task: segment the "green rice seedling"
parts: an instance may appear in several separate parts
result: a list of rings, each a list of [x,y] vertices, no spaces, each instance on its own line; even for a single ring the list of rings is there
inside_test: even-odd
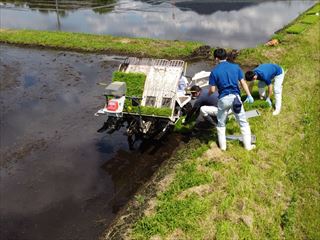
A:
[[[144,86],[146,78],[146,75],[141,73],[128,73],[116,71],[116,72],[113,73],[112,80],[113,82],[117,81],[121,82],[125,82],[127,87],[127,91],[126,95],[131,96],[142,97],[143,93]]]
[[[180,133],[187,133],[192,131],[195,125],[195,121],[196,117],[194,117],[196,116],[192,117],[191,121],[188,123],[184,125],[183,123],[182,125],[182,122],[184,118],[185,117],[182,117],[178,120],[176,124],[175,123],[174,131]]]
[[[167,108],[157,108],[145,106],[140,106],[140,112],[142,115],[157,116],[167,117],[171,116],[172,110],[173,109]],[[125,112],[132,113],[139,113],[139,108],[135,106],[132,106],[131,102],[132,101],[128,100],[125,105]]]
[[[266,101],[264,100],[255,100],[252,104],[248,103],[244,103],[244,107],[246,111],[254,109],[265,109],[270,108],[270,107]]]
[[[127,91],[126,95],[130,97],[142,97],[143,93],[144,86],[146,78],[146,75],[141,73],[127,73],[117,71],[113,73],[112,81],[114,81],[125,82],[127,86]],[[138,106],[132,106],[132,102],[131,99],[126,99],[124,110],[125,112],[134,113],[139,113],[139,110],[142,115],[158,116],[162,116],[166,117],[171,116],[172,112],[172,108],[159,108],[144,106],[140,106],[140,111]]]

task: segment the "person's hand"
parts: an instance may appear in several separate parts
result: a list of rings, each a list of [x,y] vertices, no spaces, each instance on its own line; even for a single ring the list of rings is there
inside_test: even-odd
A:
[[[272,103],[269,97],[267,97],[266,100],[267,104],[268,102],[269,107],[272,107]]]
[[[255,102],[254,101],[253,97],[250,95],[248,96],[247,96],[246,100],[243,102],[247,103],[245,102],[251,103]]]

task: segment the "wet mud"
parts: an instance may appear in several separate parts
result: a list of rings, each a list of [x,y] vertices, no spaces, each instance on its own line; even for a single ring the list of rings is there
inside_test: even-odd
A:
[[[1,239],[98,239],[115,217],[120,208],[125,205],[139,187],[149,180],[152,175],[164,161],[174,154],[181,144],[181,136],[172,134],[161,141],[146,141],[137,143],[136,150],[130,152],[123,129],[110,135],[96,133],[104,121],[103,117],[98,118],[93,115],[104,104],[103,88],[96,83],[111,81],[112,72],[117,69],[123,57],[18,48],[1,44],[0,67],[0,105],[1,109],[0,124],[0,210],[1,214],[0,225]],[[193,63],[186,74],[191,76],[196,72],[210,69],[210,62]]]

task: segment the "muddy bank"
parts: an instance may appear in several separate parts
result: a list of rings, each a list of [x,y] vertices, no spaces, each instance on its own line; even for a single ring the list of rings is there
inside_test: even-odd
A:
[[[94,117],[93,113],[103,105],[104,99],[102,95],[103,89],[97,83],[110,81],[112,72],[117,69],[122,58],[103,55],[85,54],[56,51],[18,48],[1,44],[0,81],[1,85],[0,104],[1,108],[0,135],[1,139],[0,150],[1,157],[0,166],[1,180],[0,185],[1,239],[98,239],[114,218],[116,214],[127,202],[140,186],[147,182],[163,161],[171,157],[183,142],[180,136],[172,135],[162,142],[144,142],[134,151],[129,151],[124,131],[115,132],[112,136],[99,134],[95,132],[102,124],[104,119]],[[192,75],[197,71],[210,69],[210,63],[201,62],[190,65],[187,75]]]

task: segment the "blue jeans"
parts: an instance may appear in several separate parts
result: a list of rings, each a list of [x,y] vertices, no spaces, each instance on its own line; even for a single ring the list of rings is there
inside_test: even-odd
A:
[[[232,107],[233,101],[235,97],[238,97],[241,102],[240,95],[230,94],[229,95],[222,97],[218,102],[218,111],[217,115],[218,123],[217,127],[225,127],[227,115],[228,115],[228,111],[233,108]],[[249,123],[247,121],[243,105],[242,104],[241,110],[239,114],[234,113],[236,119],[240,127],[249,127]]]

